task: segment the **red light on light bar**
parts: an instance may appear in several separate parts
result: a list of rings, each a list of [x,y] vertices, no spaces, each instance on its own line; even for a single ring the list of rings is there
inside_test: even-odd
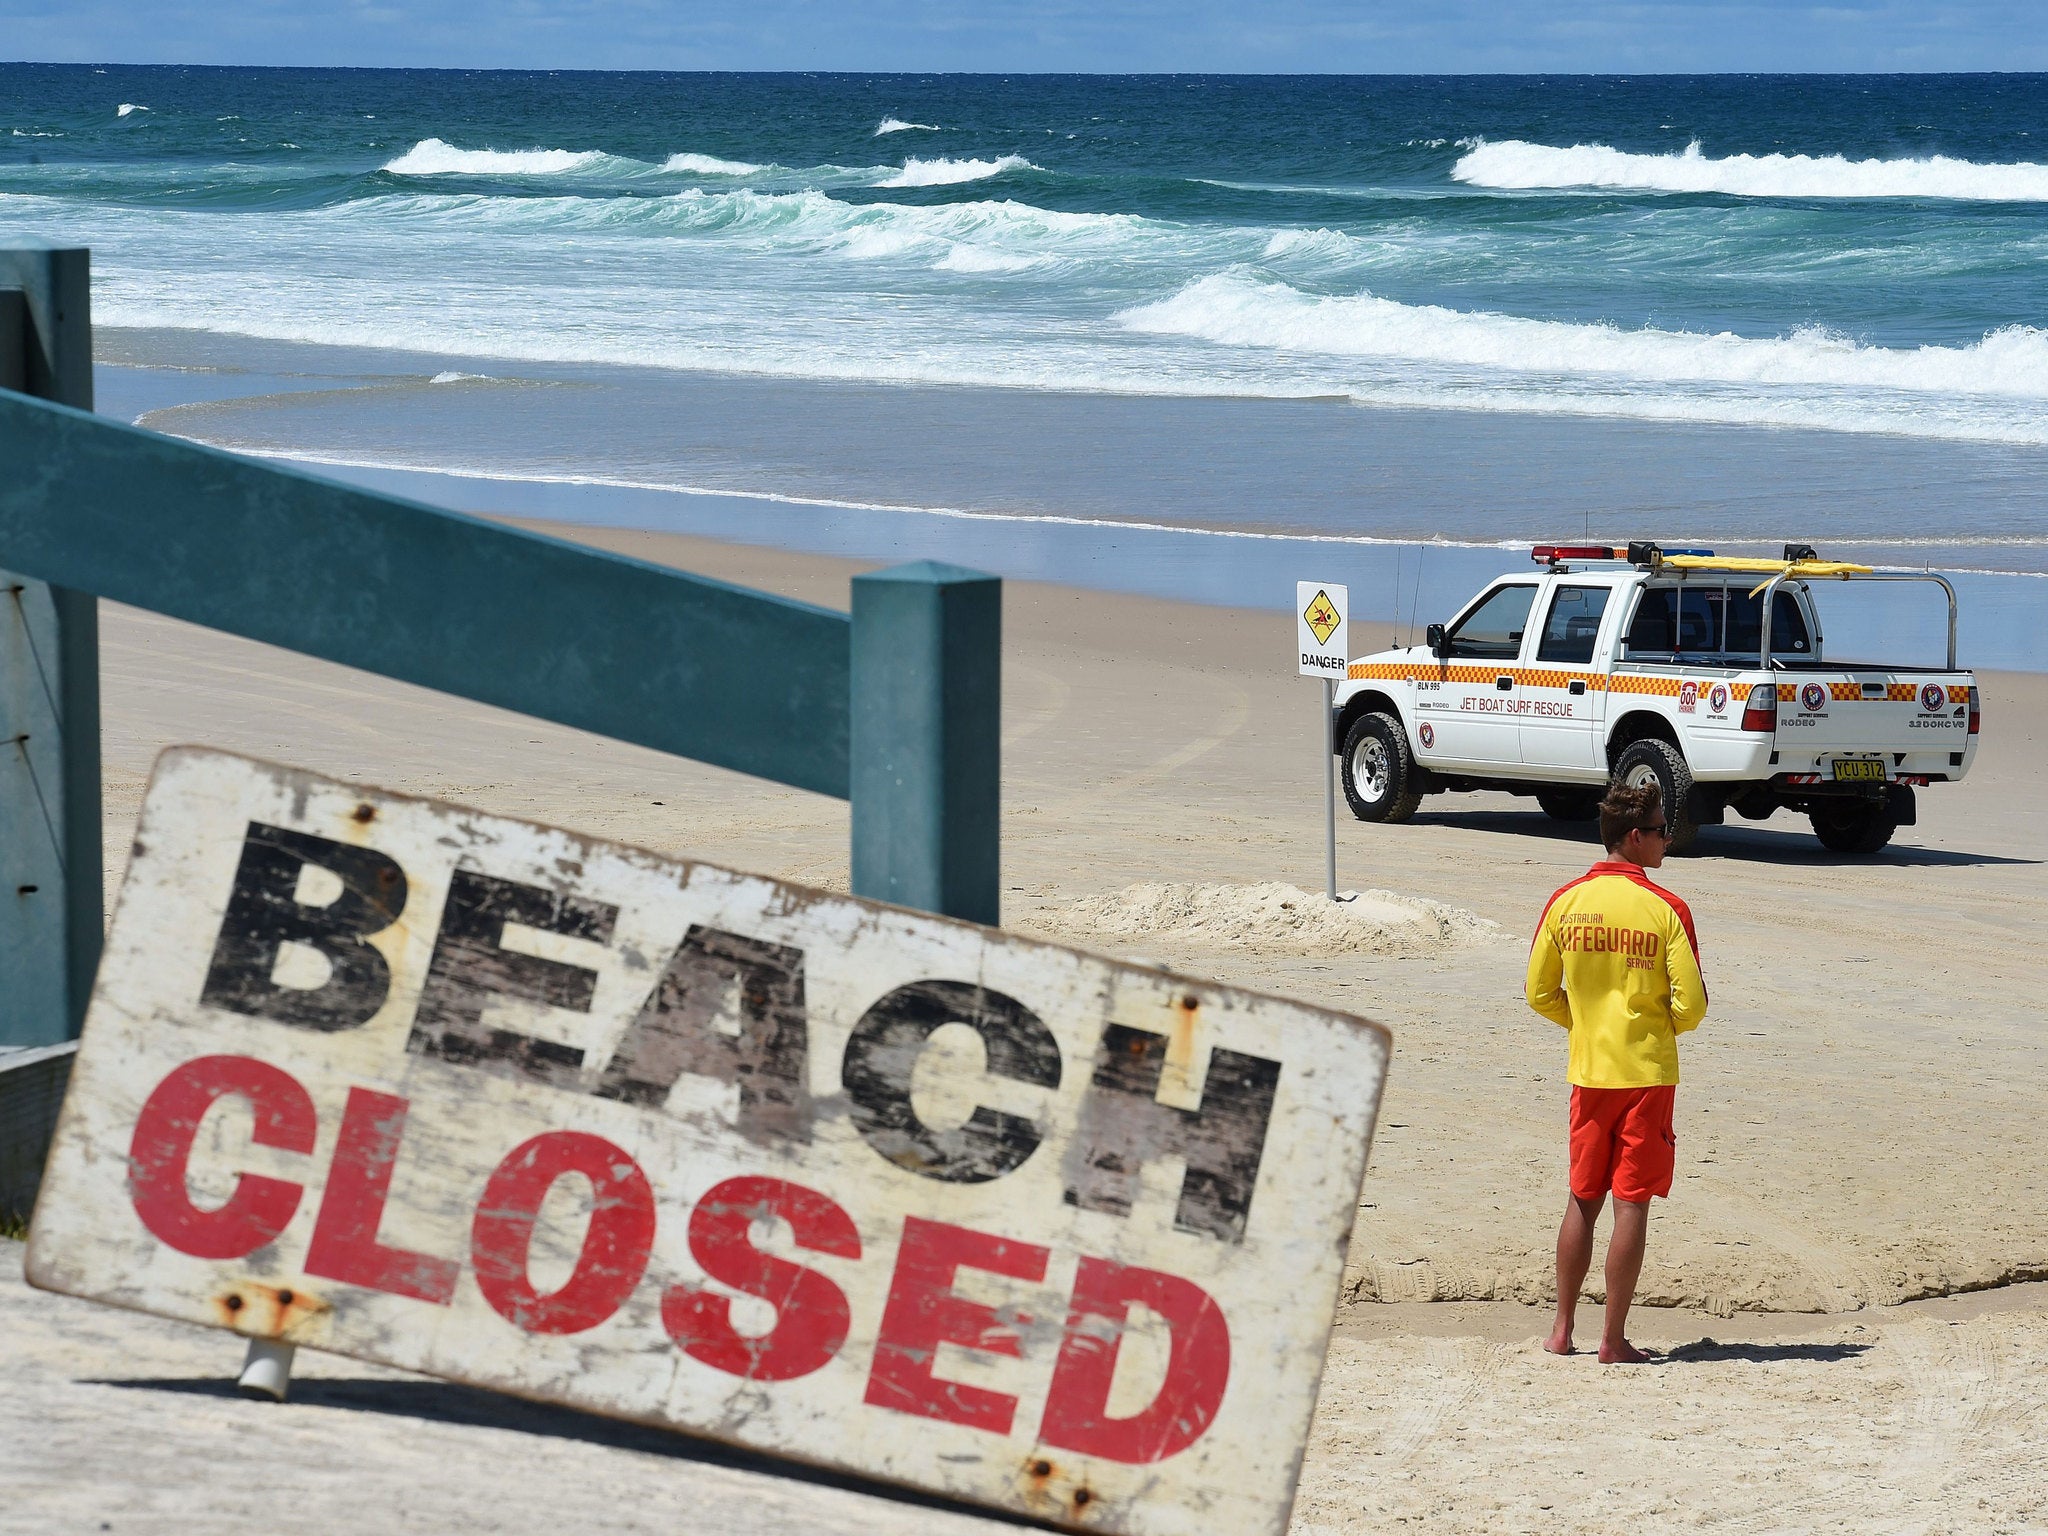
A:
[[[1532,549],[1532,559],[1539,563],[1554,563],[1567,560],[1601,560],[1617,558],[1617,553],[1612,547],[1584,545],[1578,546],[1554,545],[1538,545]]]

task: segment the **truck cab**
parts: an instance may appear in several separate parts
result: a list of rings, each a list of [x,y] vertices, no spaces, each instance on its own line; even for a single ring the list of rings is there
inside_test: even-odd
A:
[[[1338,695],[1333,737],[1353,813],[1372,822],[1407,819],[1427,794],[1484,788],[1533,795],[1553,818],[1590,821],[1610,779],[1658,778],[1678,849],[1731,809],[1756,820],[1789,808],[1809,815],[1822,842],[1843,852],[1873,852],[1916,816],[1915,789],[1964,776],[1974,758],[1980,715],[1974,678],[1954,668],[1954,596],[1950,598],[1950,665],[1943,669],[1827,662],[1814,586],[1829,580],[1942,578],[1841,565],[1790,548],[1782,561],[1717,560],[1710,551],[1538,545],[1536,570],[1506,574],[1482,590],[1446,624],[1429,626],[1426,642],[1356,659]]]

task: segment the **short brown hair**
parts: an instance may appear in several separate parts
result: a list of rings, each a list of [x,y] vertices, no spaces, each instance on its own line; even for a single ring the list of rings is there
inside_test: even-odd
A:
[[[1631,830],[1647,830],[1663,819],[1661,783],[1652,778],[1639,785],[1631,786],[1618,782],[1611,785],[1599,808],[1600,827],[1603,844],[1608,851],[1616,850]]]

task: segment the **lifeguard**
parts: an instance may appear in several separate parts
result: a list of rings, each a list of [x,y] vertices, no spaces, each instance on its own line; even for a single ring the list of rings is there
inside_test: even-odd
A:
[[[1670,1194],[1675,1156],[1673,1110],[1679,1071],[1676,1037],[1702,1022],[1708,1002],[1690,910],[1681,899],[1652,882],[1645,872],[1663,863],[1670,832],[1656,781],[1612,787],[1600,806],[1601,832],[1609,856],[1550,898],[1532,945],[1524,991],[1532,1008],[1570,1031],[1570,1195],[1556,1245],[1558,1312],[1545,1347],[1554,1354],[1571,1354],[1576,1304],[1591,1262],[1595,1224],[1610,1190],[1615,1198],[1615,1224],[1606,1260],[1606,1314],[1599,1356],[1603,1364],[1646,1360],[1626,1338],[1626,1322],[1645,1252],[1649,1201]]]

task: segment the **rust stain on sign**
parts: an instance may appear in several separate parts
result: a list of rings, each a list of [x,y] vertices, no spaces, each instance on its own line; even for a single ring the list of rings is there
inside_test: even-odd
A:
[[[682,1430],[1091,1530],[1158,1536],[1285,1531],[1388,1055],[1386,1032],[1367,1022],[947,921],[188,747],[159,760],[30,1237],[29,1276],[37,1286]]]

